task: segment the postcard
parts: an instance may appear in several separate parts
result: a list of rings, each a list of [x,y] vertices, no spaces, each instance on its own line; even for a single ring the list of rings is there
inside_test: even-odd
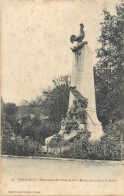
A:
[[[124,195],[124,95],[124,41],[124,2],[121,0],[10,0],[1,0],[1,59],[0,63],[1,67],[1,156],[0,196],[7,196],[95,196],[120,196]]]

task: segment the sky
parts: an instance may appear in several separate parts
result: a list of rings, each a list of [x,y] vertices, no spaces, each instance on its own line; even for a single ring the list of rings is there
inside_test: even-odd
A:
[[[119,0],[11,0],[5,0],[1,2],[1,93],[4,101],[16,103],[18,106],[24,99],[29,101],[41,95],[42,90],[51,85],[52,79],[60,75],[71,74],[72,60],[72,53],[70,47],[73,47],[70,41],[70,37],[72,34],[79,35],[79,23],[84,23],[85,37],[84,41],[88,41],[90,47],[93,55],[93,64],[95,64],[97,60],[95,56],[95,49],[100,46],[97,40],[100,34],[100,23],[103,19],[102,9],[106,8],[113,14],[115,14],[115,7],[116,3],[119,3]]]

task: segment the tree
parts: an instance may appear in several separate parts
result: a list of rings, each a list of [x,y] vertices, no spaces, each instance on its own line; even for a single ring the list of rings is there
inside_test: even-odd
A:
[[[61,76],[59,77],[54,79],[53,82],[54,87],[51,91],[51,89],[49,89],[43,92],[44,98],[44,100],[42,104],[44,112],[45,115],[48,116],[50,121],[53,121],[58,124],[63,119],[61,118],[65,118],[67,110],[68,110],[69,94],[69,87],[68,89],[69,83],[69,76]]]
[[[3,101],[1,102],[2,108],[1,106],[2,111],[1,114],[1,118],[2,124],[1,122],[2,128],[3,132],[6,128],[6,124],[10,124],[11,128],[13,129],[16,124],[16,115],[18,110],[17,106],[13,103],[4,103]]]
[[[101,36],[100,36],[98,41],[100,42],[101,46],[97,51],[97,55],[98,61],[94,69],[95,73],[96,95],[96,99],[98,115],[99,120],[103,123],[103,127],[104,126],[110,121],[114,122],[116,120],[124,118],[124,81],[123,77],[124,71],[124,63],[123,65],[124,59],[124,5],[122,2],[121,4],[116,6],[116,14],[115,16],[110,14],[105,8],[103,11],[104,15],[104,19],[102,23],[101,24]]]
[[[69,91],[68,87],[69,83],[69,76],[60,76],[60,77],[53,79],[53,88],[50,88],[50,87],[46,90],[44,90],[42,95],[37,97],[36,99],[31,101],[32,102],[23,101],[21,106],[19,106],[18,111],[17,117],[18,121],[21,121],[21,126],[20,124],[16,126],[16,130],[18,130],[18,132],[23,138],[27,136],[39,142],[45,141],[45,138],[50,136],[56,133],[60,130],[60,122],[64,116],[65,118],[68,107],[69,95]]]

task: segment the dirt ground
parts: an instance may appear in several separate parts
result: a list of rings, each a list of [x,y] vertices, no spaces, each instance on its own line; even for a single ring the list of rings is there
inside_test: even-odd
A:
[[[71,161],[67,160],[39,159],[14,158],[2,157],[1,162],[1,196],[8,195],[57,195],[57,196],[62,195],[100,195],[124,195],[124,162],[100,161],[94,162],[96,161]]]

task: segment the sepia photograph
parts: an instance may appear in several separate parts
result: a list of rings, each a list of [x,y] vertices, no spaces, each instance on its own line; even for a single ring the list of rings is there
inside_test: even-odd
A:
[[[0,167],[1,171],[0,180],[0,196],[124,196],[124,0],[10,0],[0,0],[0,6],[1,12],[0,16],[1,34],[0,32],[1,44],[0,51],[1,55],[0,62],[1,86],[0,90],[1,96],[1,150]]]

